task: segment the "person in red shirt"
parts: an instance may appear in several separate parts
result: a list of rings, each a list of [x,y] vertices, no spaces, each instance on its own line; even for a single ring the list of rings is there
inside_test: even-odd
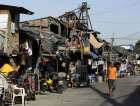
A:
[[[107,76],[108,82],[109,92],[109,96],[112,96],[113,92],[115,89],[115,83],[117,75],[117,70],[113,63],[110,63],[109,68],[108,66]]]

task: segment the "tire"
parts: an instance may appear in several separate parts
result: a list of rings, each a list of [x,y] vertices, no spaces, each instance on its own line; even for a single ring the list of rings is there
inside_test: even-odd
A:
[[[59,94],[63,93],[63,87],[62,86],[58,86],[57,89],[57,93],[61,93]]]

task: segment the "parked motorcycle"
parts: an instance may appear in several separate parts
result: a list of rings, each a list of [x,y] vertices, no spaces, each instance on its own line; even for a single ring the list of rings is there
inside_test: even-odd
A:
[[[53,80],[49,78],[47,78],[45,82],[44,80],[43,88],[45,88],[42,90],[46,91],[59,93],[63,93],[64,89],[64,84],[62,80],[56,79]]]

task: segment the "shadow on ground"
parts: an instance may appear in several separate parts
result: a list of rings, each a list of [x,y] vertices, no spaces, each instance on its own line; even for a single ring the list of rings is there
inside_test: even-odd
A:
[[[140,106],[140,86],[138,86],[133,93],[127,95],[123,95],[119,97],[113,98],[106,95],[105,93],[94,87],[91,88],[96,92],[102,97],[105,99],[105,103],[104,101],[100,106],[109,106],[106,104],[110,104],[112,106]],[[121,102],[121,103],[116,100],[119,98],[127,98]]]
[[[125,106],[140,106],[140,86],[138,86],[134,92],[128,96],[128,98],[123,101],[122,105]]]

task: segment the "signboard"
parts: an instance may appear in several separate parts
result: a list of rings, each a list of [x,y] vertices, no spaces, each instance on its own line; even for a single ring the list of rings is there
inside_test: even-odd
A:
[[[0,29],[7,29],[8,19],[8,14],[0,14]]]

